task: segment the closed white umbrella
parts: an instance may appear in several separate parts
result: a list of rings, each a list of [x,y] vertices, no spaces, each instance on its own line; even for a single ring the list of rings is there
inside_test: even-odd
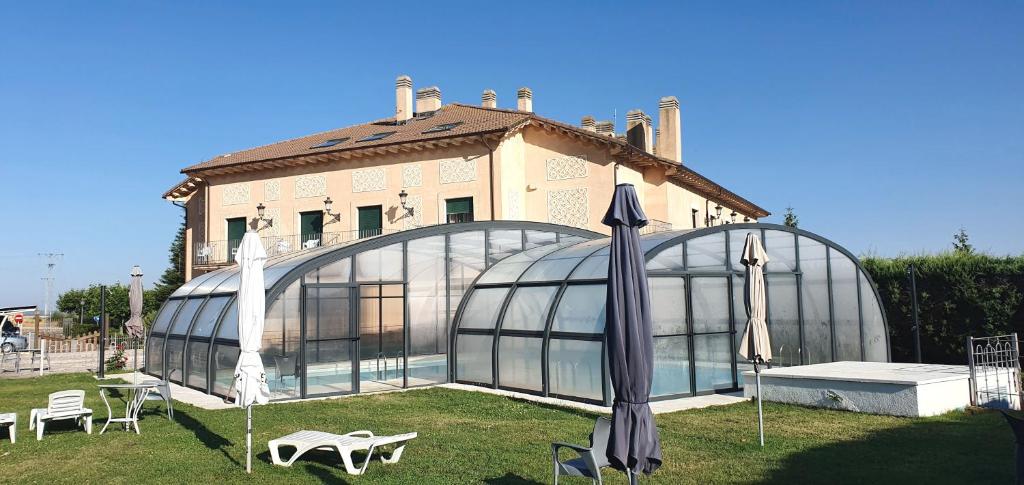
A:
[[[247,409],[246,443],[247,447],[246,472],[251,474],[252,404],[266,404],[269,400],[269,390],[266,379],[265,370],[259,353],[264,325],[265,308],[264,267],[267,255],[258,235],[250,230],[244,236],[238,248],[235,259],[240,269],[240,281],[237,299],[238,329],[240,352],[235,371],[236,406]]]
[[[758,409],[758,423],[760,443],[764,447],[763,417],[760,380],[760,365],[771,361],[772,356],[768,330],[766,322],[766,294],[763,270],[764,265],[769,259],[758,236],[748,232],[740,261],[745,267],[745,287],[744,300],[748,317],[748,321],[740,343],[739,354],[754,364]]]

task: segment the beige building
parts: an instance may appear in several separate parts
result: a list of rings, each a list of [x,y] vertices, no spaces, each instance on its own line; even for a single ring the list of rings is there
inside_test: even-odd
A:
[[[763,209],[688,168],[683,161],[680,109],[675,97],[661,98],[656,129],[650,116],[638,110],[628,112],[625,136],[615,134],[613,123],[585,117],[578,127],[539,116],[533,112],[532,92],[524,87],[517,92],[516,109],[499,109],[494,91],[484,91],[480,105],[442,104],[440,89],[431,86],[413,92],[412,80],[404,75],[396,79],[394,115],[383,119],[226,154],[181,170],[187,178],[164,194],[164,198],[186,204],[186,279],[227,264],[245,229],[259,230],[271,255],[298,251],[426,225],[482,220],[522,220],[554,223],[608,233],[600,222],[616,183],[633,183],[654,230],[694,228],[733,222],[754,221],[769,214]]]

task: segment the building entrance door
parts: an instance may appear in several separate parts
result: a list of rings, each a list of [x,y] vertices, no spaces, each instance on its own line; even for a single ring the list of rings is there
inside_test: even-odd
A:
[[[300,212],[300,244],[303,249],[307,249],[320,246],[324,242],[322,241],[323,233],[323,211]]]
[[[405,323],[404,308],[405,306],[403,284],[370,284],[359,286],[359,314],[358,318],[360,335],[360,392],[372,391],[384,388],[400,388],[404,386],[405,376],[404,331]]]
[[[240,218],[232,218],[226,220],[227,226],[227,232],[228,262],[233,263],[236,252],[246,231],[246,220],[245,216]]]

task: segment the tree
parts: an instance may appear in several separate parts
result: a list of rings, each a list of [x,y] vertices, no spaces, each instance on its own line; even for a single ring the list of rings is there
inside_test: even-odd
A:
[[[183,220],[169,249],[169,261],[170,265],[164,272],[152,291],[154,298],[158,305],[164,301],[185,282],[185,232],[186,226]]]
[[[80,289],[72,289],[60,294],[57,300],[57,309],[70,317],[77,323],[81,319],[86,325],[94,325],[93,317],[100,315],[100,284],[92,284],[88,288]],[[117,328],[130,318],[129,293],[129,286],[119,283],[106,286],[106,311],[109,316],[110,328]],[[158,309],[161,302],[156,300],[153,290],[143,292],[143,314],[154,312]],[[84,312],[82,304],[84,300]]]
[[[961,227],[958,232],[953,235],[954,239],[953,244],[954,253],[960,255],[969,255],[973,254],[974,250],[973,246],[969,242],[969,237],[965,229]]]
[[[797,216],[794,212],[793,207],[787,207],[786,212],[784,216],[784,225],[790,227],[798,228],[799,221]]]

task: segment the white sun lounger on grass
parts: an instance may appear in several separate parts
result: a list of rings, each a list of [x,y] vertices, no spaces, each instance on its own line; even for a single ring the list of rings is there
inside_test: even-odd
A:
[[[407,442],[417,437],[417,432],[388,436],[375,436],[369,431],[356,431],[343,435],[314,431],[303,430],[271,441],[268,444],[274,465],[290,466],[304,453],[313,449],[324,450],[336,450],[340,455],[348,473],[354,475],[361,475],[365,470],[372,457],[375,450],[383,446],[396,445],[394,451],[388,456],[381,455],[381,462],[390,464],[398,462]],[[365,460],[359,468],[355,466],[352,459],[352,452],[366,450],[367,454]],[[281,460],[279,447],[294,447],[295,451],[287,461]]]
[[[92,410],[84,407],[85,390],[67,390],[53,393],[49,395],[48,406],[44,408],[31,409],[29,428],[37,430],[37,440],[42,440],[45,424],[51,421],[73,419],[79,424],[83,424],[87,433],[92,434]]]

